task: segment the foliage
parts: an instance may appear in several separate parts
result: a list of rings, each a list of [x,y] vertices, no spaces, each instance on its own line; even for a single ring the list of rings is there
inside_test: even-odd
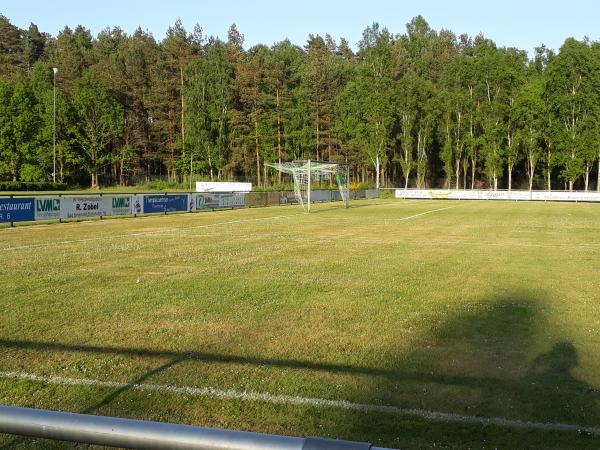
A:
[[[10,181],[6,182],[0,182],[0,191],[60,191],[68,189],[68,185],[64,183],[42,182],[16,181]]]
[[[225,40],[205,36],[199,24],[189,33],[178,19],[161,41],[139,28],[130,36],[118,27],[104,29],[95,38],[84,26],[64,27],[55,38],[31,24],[25,31],[11,24],[9,19],[0,15],[0,180],[51,180],[56,133],[56,179],[71,184],[130,184],[159,175],[184,185],[190,176],[215,180],[245,179],[263,187],[284,182],[280,175],[265,170],[264,162],[313,158],[351,163],[353,181],[383,185],[469,187],[510,188],[526,179],[529,188],[590,188],[600,176],[592,170],[600,161],[600,43],[568,39],[557,53],[541,45],[530,58],[522,50],[500,47],[484,36],[456,36],[449,30],[433,31],[422,16],[414,17],[398,35],[375,23],[365,29],[356,54],[346,40],[311,34],[303,48],[285,40],[270,47],[260,44],[245,50],[243,34],[232,24]],[[58,69],[54,90],[53,68]]]

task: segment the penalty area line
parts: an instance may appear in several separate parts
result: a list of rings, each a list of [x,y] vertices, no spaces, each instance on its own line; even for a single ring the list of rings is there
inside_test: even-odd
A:
[[[386,221],[390,222],[393,221],[403,221],[413,219],[418,217],[436,212],[452,209],[463,205],[454,205],[456,206],[452,206],[425,211],[414,215],[397,219],[387,219]]]
[[[259,401],[275,404],[298,406],[323,407],[369,413],[382,413],[400,416],[411,416],[421,419],[439,422],[469,424],[487,426],[495,426],[504,428],[584,433],[591,435],[600,436],[600,427],[595,427],[553,422],[535,422],[497,417],[489,417],[473,416],[411,408],[371,404],[356,403],[348,401],[265,393],[249,391],[226,390],[210,387],[197,387],[139,383],[128,383],[82,378],[77,378],[41,375],[19,372],[0,371],[0,378],[27,381],[40,382],[46,384],[80,386],[87,386],[116,389],[129,389],[139,391],[152,391],[205,397],[228,400]]]

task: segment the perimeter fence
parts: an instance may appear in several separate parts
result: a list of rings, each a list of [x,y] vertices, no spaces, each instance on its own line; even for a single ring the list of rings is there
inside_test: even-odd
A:
[[[57,194],[0,194],[0,223],[8,223],[12,225],[16,222],[76,220],[90,218],[118,216],[134,216],[152,214],[160,214],[209,211],[228,209],[276,206],[298,204],[294,191],[266,191],[264,192],[237,192],[215,193],[179,192],[149,192],[129,193],[117,192],[102,194],[75,194],[71,193]],[[311,193],[311,202],[333,202],[342,200],[339,190],[316,190]],[[350,190],[351,200],[377,198],[380,192],[376,189]]]

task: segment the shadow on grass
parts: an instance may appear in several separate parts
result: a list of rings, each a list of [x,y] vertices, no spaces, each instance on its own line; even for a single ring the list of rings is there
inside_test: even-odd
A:
[[[373,398],[381,403],[466,416],[467,421],[459,417],[450,421],[431,419],[416,414],[412,417],[363,417],[353,424],[368,436],[375,436],[383,430],[397,436],[392,442],[403,448],[600,448],[600,434],[583,430],[586,426],[600,431],[600,396],[597,390],[574,376],[573,371],[579,364],[577,348],[559,335],[553,336],[543,312],[544,299],[525,291],[515,291],[490,299],[477,300],[469,306],[446,314],[441,324],[433,326],[421,345],[408,352],[389,350],[388,358],[398,360],[389,371],[399,373],[398,378],[376,378],[370,387]],[[483,425],[470,418],[502,418],[521,423],[555,424],[544,430],[532,425],[516,426]],[[580,426],[580,430],[557,430],[561,424]]]
[[[600,426],[600,412],[597,407],[598,393],[591,387],[571,374],[579,363],[577,350],[573,344],[551,335],[541,309],[542,299],[526,292],[513,292],[491,299],[480,299],[458,309],[432,313],[425,321],[423,338],[409,351],[391,347],[382,355],[380,367],[361,367],[348,364],[322,363],[300,360],[217,354],[205,352],[184,352],[1,339],[0,347],[49,352],[75,352],[142,357],[168,358],[168,362],[145,373],[125,387],[117,389],[82,412],[92,413],[109,404],[133,386],[144,382],[153,376],[184,361],[215,362],[355,375],[366,381],[357,384],[355,398],[370,398],[369,403],[449,413],[472,417],[498,417],[528,422],[563,423],[594,427]],[[448,421],[427,418],[417,414],[400,415],[351,411],[319,413],[316,419],[312,410],[302,414],[310,422],[322,422],[322,432],[332,437],[371,441],[376,445],[409,448],[600,448],[600,437],[583,435],[572,431],[554,431],[484,425],[466,420]]]

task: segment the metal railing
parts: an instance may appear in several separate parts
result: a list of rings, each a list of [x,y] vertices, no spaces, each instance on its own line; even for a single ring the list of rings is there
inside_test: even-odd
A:
[[[62,412],[38,409],[4,406],[0,406],[0,433],[117,447],[153,449],[235,450],[389,450],[366,443],[309,437],[305,438],[210,428],[176,424]]]

